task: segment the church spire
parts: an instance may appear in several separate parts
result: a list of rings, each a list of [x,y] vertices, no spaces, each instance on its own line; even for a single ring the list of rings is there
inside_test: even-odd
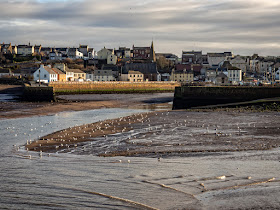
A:
[[[154,62],[156,62],[156,58],[154,48],[153,40],[152,39],[151,48],[151,60]]]

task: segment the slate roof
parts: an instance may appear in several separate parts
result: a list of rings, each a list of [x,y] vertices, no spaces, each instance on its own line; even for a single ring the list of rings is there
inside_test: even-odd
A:
[[[193,74],[193,72],[189,70],[186,71],[182,70],[177,70],[172,73],[174,74],[185,74],[183,73]]]
[[[50,74],[57,74],[53,69],[47,66],[44,66],[44,69]]]
[[[50,74],[66,74],[60,70],[56,68],[51,68],[48,66],[44,66],[44,69]]]
[[[101,70],[106,70],[119,71],[119,67],[117,65],[109,64],[104,64],[103,66],[102,64]]]
[[[16,47],[21,48],[32,48],[34,46],[24,45],[19,45]]]
[[[125,65],[123,69],[123,73],[128,73],[129,70],[139,71],[144,74],[156,74],[158,73],[156,63],[129,63],[125,64]]]
[[[193,71],[196,72],[200,72],[203,66],[201,65],[193,65]]]
[[[191,64],[178,64],[176,65],[175,66],[175,70],[180,70],[178,71],[183,70],[185,69],[186,70],[191,70]]]
[[[52,70],[56,72],[56,73],[61,75],[62,73],[62,75],[65,74],[65,73],[60,70],[56,68],[52,68]]]

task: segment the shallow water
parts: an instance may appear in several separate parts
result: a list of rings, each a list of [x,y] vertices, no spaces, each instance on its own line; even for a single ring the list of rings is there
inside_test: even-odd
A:
[[[0,94],[0,102],[1,102],[16,101],[17,97],[17,96],[10,94]]]
[[[18,152],[13,145],[24,145],[28,139],[34,139],[49,133],[69,127],[111,118],[115,118],[141,112],[144,110],[110,109],[102,109],[89,111],[60,113],[52,116],[32,117],[0,121],[0,203],[1,209],[150,209],[154,208],[161,209],[178,209],[182,208],[193,209],[229,209],[251,207],[257,208],[262,207],[268,207],[279,208],[280,199],[279,171],[280,167],[279,158],[279,149],[258,152],[254,151],[220,154],[209,156],[163,158],[159,162],[157,158],[139,157],[125,157],[103,158],[84,153],[70,153],[44,154],[41,159],[38,153],[27,152],[21,148]],[[225,175],[225,179],[217,178]]]

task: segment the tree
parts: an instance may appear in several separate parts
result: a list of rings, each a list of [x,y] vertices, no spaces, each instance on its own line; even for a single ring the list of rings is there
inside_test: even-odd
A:
[[[157,67],[160,72],[168,72],[173,65],[173,62],[168,60],[163,56],[161,56],[157,59],[156,64],[157,62]]]
[[[72,59],[68,58],[67,58],[63,61],[67,64],[71,64],[74,63]]]

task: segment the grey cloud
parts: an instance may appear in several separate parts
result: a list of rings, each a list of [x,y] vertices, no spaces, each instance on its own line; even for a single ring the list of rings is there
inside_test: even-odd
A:
[[[222,46],[228,46],[231,50],[238,46],[240,50],[245,51],[241,46],[257,50],[259,44],[267,44],[259,48],[272,53],[277,53],[278,47],[271,48],[271,43],[277,43],[280,29],[280,19],[276,18],[278,14],[277,8],[280,4],[277,0],[271,0],[265,4],[258,0],[243,1],[239,0],[207,0],[203,1],[189,0],[176,0],[172,1],[162,0],[156,0],[143,2],[136,0],[125,0],[121,1],[109,0],[100,1],[94,0],[74,1],[43,3],[34,0],[24,1],[17,0],[12,3],[5,1],[0,1],[0,37],[3,41],[26,42],[27,39],[53,45],[67,45],[71,46],[81,42],[87,42],[96,48],[107,44],[116,47],[123,45],[131,46],[133,43],[148,44],[154,36],[159,44],[180,53],[182,46],[189,49],[195,46],[189,43],[200,43],[201,48],[215,50],[211,43],[219,43],[218,50]],[[28,26],[20,26],[21,22],[30,24]],[[171,47],[172,42],[176,48]]]

